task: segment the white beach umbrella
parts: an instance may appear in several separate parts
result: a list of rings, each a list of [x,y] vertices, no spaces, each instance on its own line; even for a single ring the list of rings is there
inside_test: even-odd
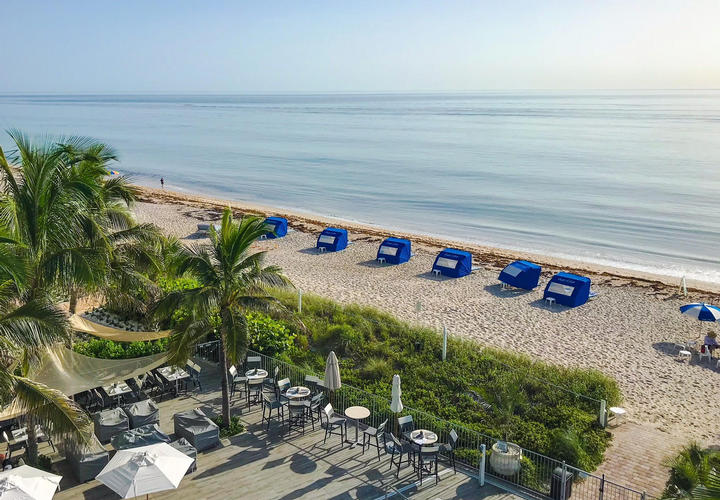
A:
[[[0,472],[0,499],[5,500],[41,500],[52,499],[63,476],[61,476],[50,473],[25,465],[6,471]]]
[[[338,360],[333,350],[329,354],[327,359],[324,380],[324,387],[330,391],[335,391],[341,388],[341,381]]]
[[[123,498],[131,498],[156,492],[164,491],[177,488],[188,469],[192,465],[193,459],[165,443],[151,445],[117,451],[113,457],[96,478]]]
[[[392,388],[391,399],[392,399],[390,408],[392,412],[396,413],[400,413],[403,409],[403,405],[401,399],[401,381],[399,375],[395,374],[392,381]]]

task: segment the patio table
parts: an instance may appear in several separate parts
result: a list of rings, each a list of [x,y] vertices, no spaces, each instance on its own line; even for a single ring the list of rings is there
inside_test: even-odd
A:
[[[245,372],[245,376],[246,376],[248,380],[254,380],[263,379],[267,377],[268,376],[268,372],[266,370],[262,369],[252,369]]]
[[[418,429],[410,433],[410,437],[413,442],[420,446],[427,445],[431,445],[437,442],[438,438],[437,434],[431,431],[423,429]]]
[[[118,406],[120,403],[123,395],[127,394],[132,392],[131,388],[124,382],[119,382],[121,383],[116,383],[109,386],[104,386],[103,389],[109,396],[116,398]]]
[[[284,396],[289,399],[302,399],[310,396],[311,392],[309,388],[302,386],[289,387],[284,394]]]
[[[359,424],[360,420],[364,419],[370,416],[370,411],[366,407],[360,406],[350,406],[345,411],[345,416],[355,421],[355,440],[350,447],[354,447],[359,444]]]

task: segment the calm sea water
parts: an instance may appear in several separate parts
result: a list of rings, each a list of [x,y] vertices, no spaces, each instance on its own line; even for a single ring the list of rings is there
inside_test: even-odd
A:
[[[253,202],[514,249],[518,249],[720,283],[720,220],[717,207],[720,190],[720,91],[684,92],[649,91],[641,92],[288,95],[0,95],[0,128],[20,128],[32,134],[80,134],[96,137],[116,147],[122,159],[116,170],[133,176],[136,182],[157,187],[162,175],[170,188]]]

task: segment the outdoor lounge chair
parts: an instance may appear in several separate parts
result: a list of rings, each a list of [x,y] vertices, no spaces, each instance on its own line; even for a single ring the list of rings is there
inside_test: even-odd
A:
[[[306,402],[304,401],[291,400],[288,404],[288,434],[294,428],[301,429],[303,436],[304,434],[307,412]],[[314,429],[314,421],[313,423],[313,431]]]
[[[274,391],[276,381],[278,380],[279,367],[280,366],[276,365],[273,371],[273,376],[271,377],[267,377],[263,380],[264,384],[269,390]]]
[[[347,431],[347,422],[345,418],[335,416],[332,405],[328,403],[323,410],[326,420],[324,424],[325,426],[325,435],[323,443],[326,442],[328,435],[337,434],[338,429],[341,440],[341,445],[344,445]],[[321,421],[321,427],[323,424]]]
[[[62,452],[70,466],[73,474],[79,483],[83,483],[94,479],[103,469],[109,463],[109,452],[103,448],[101,444],[94,435],[92,441],[83,445],[66,443]]]
[[[193,472],[197,469],[197,452],[196,448],[191,445],[186,439],[182,438],[170,443],[169,445],[174,448],[189,457],[193,459],[193,463],[187,470],[186,474]]]
[[[93,414],[94,426],[95,434],[101,443],[105,443],[109,442],[112,436],[129,429],[129,420],[125,412],[121,408],[116,408],[103,411]]]
[[[174,423],[174,431],[177,437],[185,438],[188,442],[194,446],[198,452],[217,446],[220,442],[219,437],[219,427],[212,421],[198,408],[173,415]]]
[[[366,445],[368,447],[373,446],[377,448],[378,460],[382,459],[380,453],[381,447],[379,443],[379,435],[383,435],[383,444],[382,448],[386,448],[385,437],[384,431],[388,421],[386,418],[377,428],[368,426],[363,430],[363,444],[362,442],[363,449],[362,454],[364,454]],[[374,446],[371,441],[374,437],[375,443]]]
[[[246,359],[246,370],[258,369],[262,368],[262,360],[261,356],[248,356]]]
[[[150,424],[116,434],[112,437],[111,442],[112,446],[117,450],[133,448],[161,443],[170,443],[171,439],[168,435],[160,431],[158,424]]]
[[[262,404],[263,386],[263,379],[249,379],[246,384],[246,393],[247,405],[249,409],[253,405]]]
[[[159,423],[160,419],[160,414],[159,409],[152,399],[149,399],[123,406],[123,409],[129,418],[130,428],[133,429],[150,424]]]

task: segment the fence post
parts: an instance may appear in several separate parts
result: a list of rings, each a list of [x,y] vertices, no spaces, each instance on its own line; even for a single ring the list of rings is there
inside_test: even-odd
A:
[[[599,491],[599,495],[598,500],[603,500],[604,494],[605,478],[605,474],[603,474],[601,480]]]
[[[567,500],[566,493],[566,482],[567,466],[565,461],[563,459],[562,464],[561,486],[560,499],[563,500]]]
[[[300,289],[298,289],[298,313],[301,313],[302,311],[302,290]]]
[[[646,500],[647,497],[646,492],[647,491],[643,491],[641,495],[641,500]]]
[[[447,329],[445,325],[443,325],[443,342],[442,357],[442,361],[446,361],[447,347],[447,338],[448,334],[447,333]]]
[[[485,477],[486,445],[483,443],[480,448],[481,454],[479,468],[479,481],[481,488],[485,483]]]
[[[602,428],[605,428],[607,424],[607,416],[606,407],[607,403],[604,399],[600,401],[599,418],[599,422]]]

